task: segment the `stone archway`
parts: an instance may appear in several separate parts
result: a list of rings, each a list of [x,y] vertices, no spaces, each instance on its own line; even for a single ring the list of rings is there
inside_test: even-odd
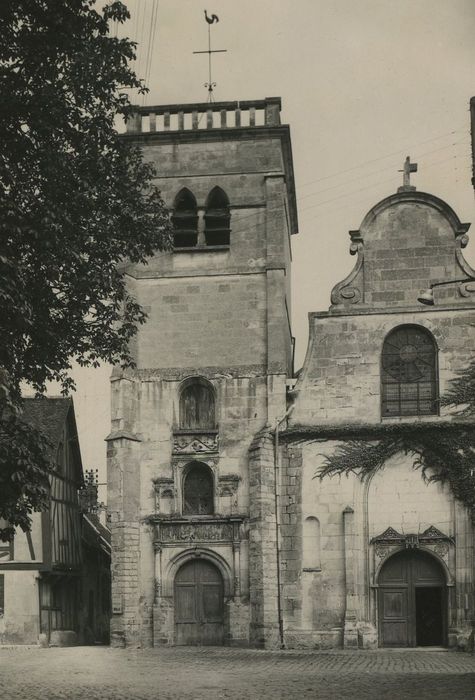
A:
[[[218,568],[206,559],[199,557],[187,561],[177,571],[174,582],[175,636],[175,644],[180,645],[222,645],[224,641],[224,601],[223,578]]]
[[[396,552],[382,565],[378,578],[378,609],[380,646],[389,647],[447,646],[447,591],[445,574],[442,566],[432,555],[419,549],[410,549]]]

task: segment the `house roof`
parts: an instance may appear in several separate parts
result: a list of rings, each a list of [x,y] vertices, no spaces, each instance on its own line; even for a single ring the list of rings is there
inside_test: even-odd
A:
[[[64,424],[68,424],[69,439],[75,458],[74,463],[79,481],[81,481],[83,471],[78,439],[73,402],[72,398],[58,397],[43,397],[39,398],[27,397],[22,400],[23,408],[22,420],[29,425],[42,433],[51,443],[49,457],[55,460],[58,447],[63,435]]]
[[[83,538],[91,547],[98,547],[104,551],[110,558],[111,552],[111,534],[109,529],[102,524],[97,516],[88,513],[83,514],[83,521],[84,525],[83,530]]]
[[[23,411],[22,418],[26,423],[44,434],[52,444],[56,448],[61,438],[65,422],[69,412],[73,405],[71,398],[43,397],[45,398],[24,398],[22,402],[23,404]]]

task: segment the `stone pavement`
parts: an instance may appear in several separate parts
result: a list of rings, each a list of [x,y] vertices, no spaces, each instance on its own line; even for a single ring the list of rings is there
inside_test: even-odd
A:
[[[379,700],[427,699],[475,700],[475,657],[469,654],[441,651],[295,651],[269,651],[222,648],[170,648],[147,650],[122,650],[103,647],[49,648],[0,647],[0,696],[2,700],[187,700],[320,700],[360,699]]]

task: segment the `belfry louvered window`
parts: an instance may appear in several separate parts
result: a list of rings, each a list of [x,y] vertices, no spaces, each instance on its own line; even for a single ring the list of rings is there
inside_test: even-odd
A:
[[[230,242],[230,218],[229,201],[225,192],[219,187],[215,187],[210,193],[206,202],[205,223],[205,240],[207,246],[229,246]]]
[[[198,239],[198,223],[197,204],[193,195],[187,188],[183,188],[178,194],[175,199],[172,217],[174,244],[174,248],[189,247],[196,247]]]
[[[209,467],[205,464],[198,462],[192,462],[185,474],[183,492],[183,513],[189,515],[208,515],[213,514],[214,510],[213,485],[213,476]]]
[[[406,325],[398,327],[389,334],[384,343],[382,353],[382,416],[408,416],[434,414],[438,414],[438,390],[437,349],[432,335],[425,329],[419,326]]]

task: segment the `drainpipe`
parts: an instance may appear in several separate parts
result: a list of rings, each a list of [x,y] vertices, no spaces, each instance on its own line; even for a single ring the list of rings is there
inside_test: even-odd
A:
[[[281,650],[285,648],[282,608],[281,587],[280,556],[280,519],[279,498],[280,494],[278,490],[280,467],[279,438],[279,427],[289,416],[294,408],[295,404],[292,404],[288,409],[284,415],[276,420],[274,431],[274,479],[275,523],[276,545],[277,603],[279,637]],[[292,392],[294,395],[296,392]]]

